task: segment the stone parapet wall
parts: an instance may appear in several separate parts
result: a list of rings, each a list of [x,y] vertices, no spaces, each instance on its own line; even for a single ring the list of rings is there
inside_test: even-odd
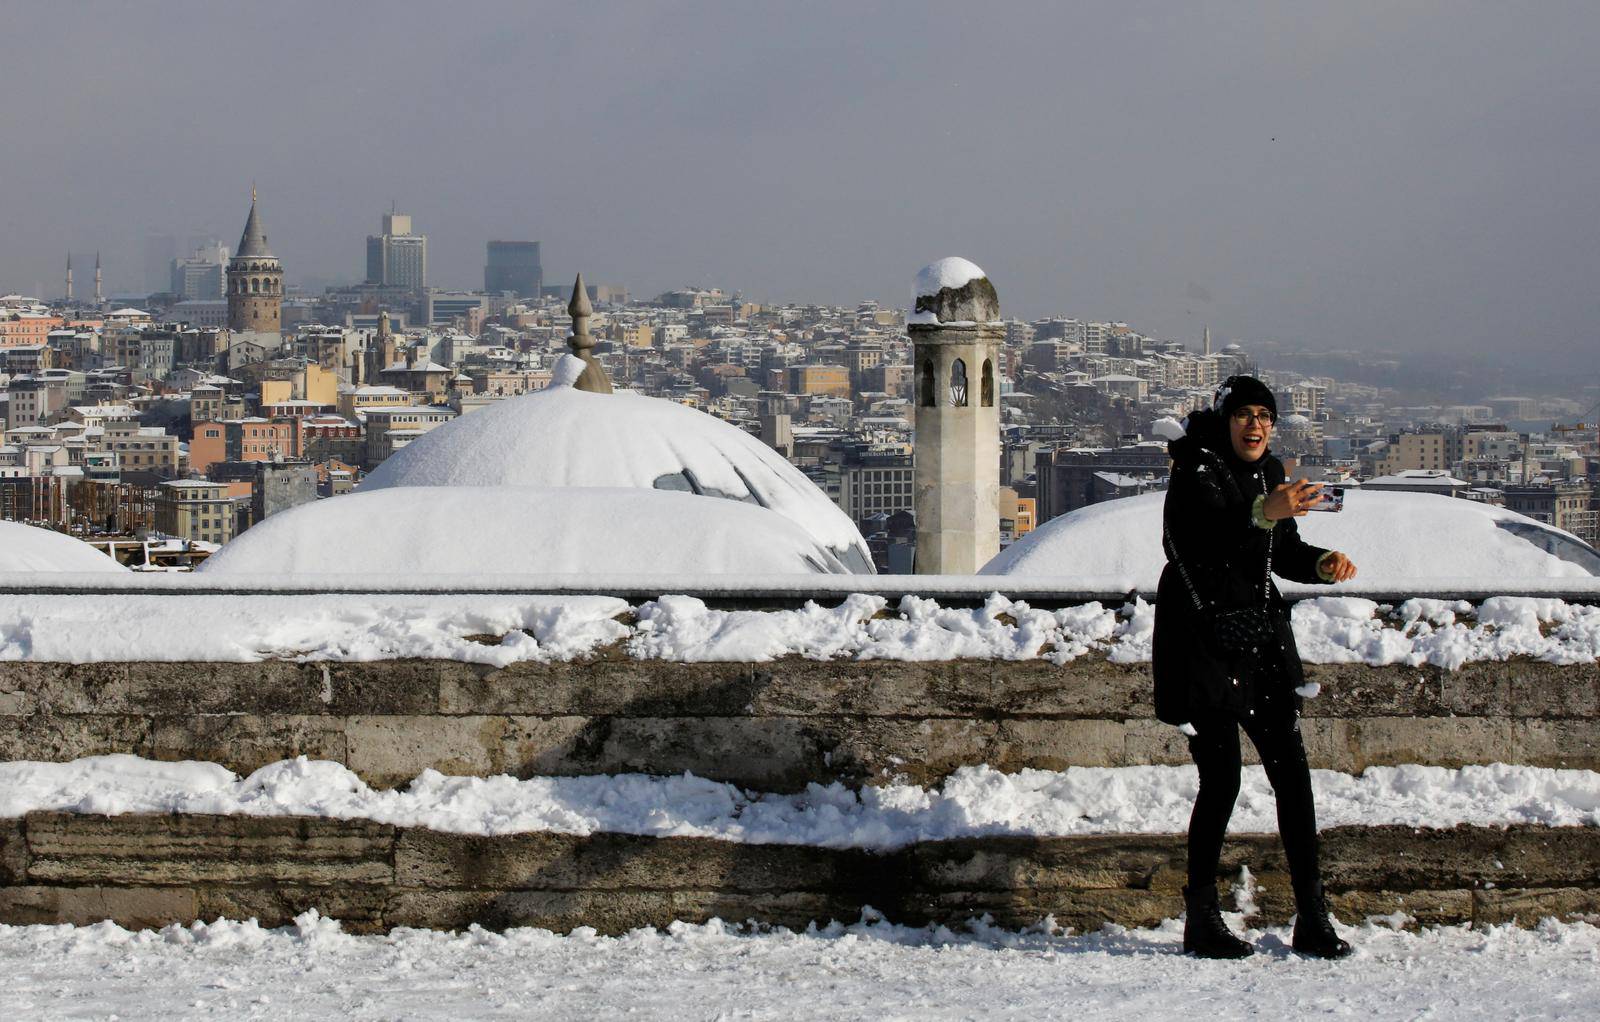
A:
[[[399,925],[440,928],[536,926],[564,932],[581,925],[616,934],[641,926],[717,918],[801,927],[812,921],[855,921],[869,905],[895,922],[957,924],[988,914],[1005,927],[1025,926],[1052,914],[1059,924],[1090,931],[1107,922],[1148,926],[1182,911],[1183,836],[1003,837],[925,842],[891,853],[610,834],[475,837],[356,821],[279,817],[36,813],[0,822],[0,923],[87,923],[109,918],[126,927],[147,927],[227,916],[280,926],[313,907],[357,932],[380,932]],[[1338,828],[1324,832],[1324,872],[1334,911],[1346,923],[1390,914],[1402,924],[1533,922],[1544,917],[1600,919],[1600,829],[1462,826],[1447,831],[1404,827]],[[1282,855],[1274,836],[1231,837],[1222,867],[1235,876],[1246,866],[1256,881],[1257,923],[1284,923],[1293,911]]]
[[[1149,668],[1085,656],[1060,668],[1041,661],[817,661],[792,658],[761,664],[642,661],[618,656],[566,663],[520,663],[501,669],[449,661],[198,663],[0,663],[0,759],[61,761],[108,752],[216,762],[242,773],[297,754],[344,763],[374,787],[398,786],[429,767],[450,774],[574,775],[627,772],[697,775],[769,791],[796,791],[810,782],[875,783],[895,776],[926,785],[963,766],[985,763],[1002,770],[1188,763],[1182,736],[1153,718]],[[1307,742],[1313,766],[1356,773],[1370,765],[1507,763],[1600,770],[1600,666],[1511,661],[1468,664],[1453,673],[1431,667],[1307,666],[1324,695],[1305,704]]]

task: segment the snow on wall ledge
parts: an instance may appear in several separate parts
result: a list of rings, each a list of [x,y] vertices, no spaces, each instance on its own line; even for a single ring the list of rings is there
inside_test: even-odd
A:
[[[266,765],[242,779],[218,763],[157,761],[115,754],[62,763],[0,762],[0,818],[48,810],[113,816],[129,813],[323,817],[486,836],[539,832],[584,835],[604,832],[659,837],[702,837],[747,844],[788,844],[887,851],[926,841],[999,836],[1051,837],[1108,834],[1183,834],[1199,783],[1194,767],[1160,766],[1000,772],[987,766],[964,767],[933,788],[901,783],[865,788],[814,784],[797,794],[759,793],[695,776],[453,777],[428,769],[401,790],[374,790],[341,764],[300,758]],[[1320,828],[1397,825],[1434,828],[1474,825],[1600,826],[1600,772],[1495,764],[1451,769],[1413,765],[1370,768],[1359,776],[1313,770]],[[1275,799],[1261,767],[1248,767],[1230,826],[1232,833],[1264,833],[1276,830]]]
[[[666,596],[635,605],[607,596],[427,595],[164,595],[130,594],[0,596],[0,660],[67,663],[297,660],[365,661],[410,658],[445,659],[500,667],[519,662],[572,661],[613,648],[634,659],[682,662],[765,662],[792,655],[817,660],[1040,660],[1061,665],[1089,655],[1129,665],[1149,661],[1155,609],[1140,598],[1119,607],[1092,602],[1046,610],[995,593],[977,608],[944,607],[932,599],[907,595],[893,605],[882,595],[852,594],[833,607],[811,602],[796,610],[750,611],[713,609],[694,596]],[[1466,663],[1528,657],[1556,664],[1593,663],[1600,654],[1600,608],[1550,597],[1500,596],[1473,603],[1420,597],[1391,605],[1353,596],[1324,596],[1296,602],[1291,615],[1303,659],[1310,663],[1459,667]]]

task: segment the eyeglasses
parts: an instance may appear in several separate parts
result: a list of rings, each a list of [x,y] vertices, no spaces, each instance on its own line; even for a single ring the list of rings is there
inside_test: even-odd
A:
[[[1272,412],[1264,410],[1253,414],[1248,409],[1242,408],[1233,412],[1231,417],[1234,422],[1244,425],[1256,424],[1265,426],[1270,425],[1276,420]]]

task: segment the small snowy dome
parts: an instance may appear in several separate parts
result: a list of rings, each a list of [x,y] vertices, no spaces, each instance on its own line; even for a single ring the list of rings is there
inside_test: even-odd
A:
[[[928,325],[962,323],[991,323],[1000,321],[1000,309],[996,292],[983,270],[974,263],[959,257],[946,257],[926,266],[916,274],[913,291],[913,310],[907,322],[913,325]]]
[[[1282,429],[1305,429],[1311,427],[1311,421],[1307,416],[1297,413],[1291,413],[1281,417],[1277,422],[1277,426]]]
[[[109,556],[76,538],[50,530],[8,521],[0,521],[0,572],[128,572],[126,568]]]
[[[755,437],[708,414],[670,401],[625,393],[599,394],[553,385],[544,390],[502,400],[472,414],[455,419],[417,438],[379,465],[357,488],[364,493],[393,487],[449,486],[460,487],[632,488],[677,491],[709,498],[725,498],[769,509],[804,529],[854,573],[873,573],[871,557],[863,538],[847,516],[799,470]],[[685,531],[700,528],[700,504],[685,504],[686,517],[677,524]]]
[[[428,486],[388,488],[330,498],[277,513],[231,541],[196,570],[207,574],[388,575],[640,575],[849,573],[847,568],[808,533],[781,515],[738,501],[713,501],[687,493],[639,489]]]
[[[1582,578],[1600,574],[1600,556],[1577,538],[1514,512],[1449,496],[1401,492],[1372,492],[1349,488],[1343,512],[1314,512],[1296,520],[1301,536],[1312,545],[1344,551],[1361,572],[1351,586],[1412,586],[1432,580],[1491,585],[1515,578]],[[1110,589],[1134,589],[1153,594],[1165,562],[1161,540],[1164,493],[1153,493],[1090,505],[1049,521],[1001,552],[979,574],[1094,577]]]

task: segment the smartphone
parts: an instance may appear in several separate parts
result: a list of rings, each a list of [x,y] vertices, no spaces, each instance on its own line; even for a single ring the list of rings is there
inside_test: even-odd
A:
[[[1321,496],[1317,503],[1310,506],[1309,510],[1314,511],[1337,512],[1342,511],[1344,505],[1345,487],[1339,486],[1324,486],[1321,491]]]

